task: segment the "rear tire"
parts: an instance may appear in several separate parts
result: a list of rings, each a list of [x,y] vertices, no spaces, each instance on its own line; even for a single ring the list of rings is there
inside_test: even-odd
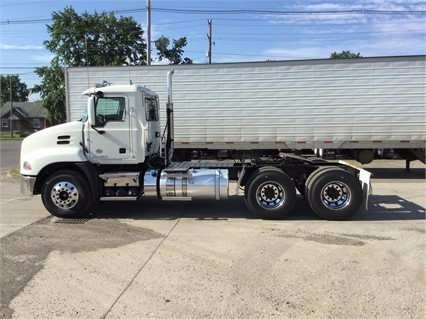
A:
[[[363,196],[362,188],[358,180],[355,176],[344,170],[339,168],[330,168],[321,170],[310,179],[307,184],[306,191],[308,202],[315,213],[322,218],[330,220],[344,220],[354,215],[358,210],[362,204]]]
[[[246,184],[245,187],[245,198],[247,206],[252,213],[257,217],[264,219],[281,219],[291,212],[296,202],[296,189],[290,177],[281,170],[274,167],[264,167],[256,171]]]
[[[307,196],[306,194],[308,193],[307,188],[308,190],[310,186],[310,182],[314,176],[321,172],[325,170],[336,169],[332,167],[321,167],[312,172],[307,178],[304,185],[300,185],[298,189],[301,195],[307,198]]]
[[[73,218],[78,217],[86,213],[89,207],[90,191],[86,183],[81,175],[73,171],[65,170],[54,174],[47,179],[44,183],[41,190],[41,195],[44,206],[52,215],[63,218]]]

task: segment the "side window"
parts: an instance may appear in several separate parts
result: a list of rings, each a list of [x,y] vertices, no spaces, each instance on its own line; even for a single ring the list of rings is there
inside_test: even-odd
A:
[[[149,121],[157,121],[159,120],[158,109],[158,101],[156,98],[152,97],[145,97],[145,106],[146,120]]]
[[[100,127],[104,126],[109,122],[124,122],[126,119],[125,98],[121,97],[116,97],[114,98],[98,98],[96,105],[96,126]]]
[[[38,129],[40,129],[41,124],[40,119],[33,119],[33,128]]]

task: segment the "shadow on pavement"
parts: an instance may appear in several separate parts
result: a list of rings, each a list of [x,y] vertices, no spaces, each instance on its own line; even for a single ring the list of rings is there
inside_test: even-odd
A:
[[[405,169],[397,168],[364,168],[373,174],[372,178],[373,182],[377,179],[389,179],[412,180],[420,180],[425,179],[426,174],[426,170],[421,168],[411,168],[409,173]]]
[[[220,201],[212,200],[196,200],[185,202],[169,202],[161,201],[156,199],[148,198],[133,202],[102,202],[101,207],[91,212],[91,218],[100,219],[111,219],[119,218],[141,220],[172,220],[180,218],[189,218],[202,221],[215,220],[246,219],[256,219],[249,211],[246,207],[243,196],[232,196],[227,200]],[[349,221],[370,221],[413,220],[425,219],[425,208],[395,195],[371,195],[369,203],[369,209],[367,212],[363,207]],[[283,220],[296,221],[323,220],[312,211],[305,199],[299,195],[293,212]]]

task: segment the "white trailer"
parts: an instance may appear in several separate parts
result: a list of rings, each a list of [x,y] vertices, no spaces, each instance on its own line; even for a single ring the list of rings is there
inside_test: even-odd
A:
[[[418,154],[423,161],[426,136],[425,115],[425,103],[426,99],[425,84],[426,56],[408,56],[353,59],[236,63],[203,65],[176,65],[174,103],[176,107],[175,116],[175,147],[179,155],[179,150],[260,150],[256,153],[262,155],[262,151],[280,150],[313,149],[320,151],[325,149],[354,151],[355,158],[363,164],[373,160],[373,149],[389,149],[404,150],[407,155]],[[139,83],[145,85],[158,93],[161,101],[167,99],[163,76],[170,66],[94,67],[70,68],[66,69],[67,107],[67,119],[71,121],[80,119],[86,104],[81,92],[93,83],[105,81],[115,84]]]

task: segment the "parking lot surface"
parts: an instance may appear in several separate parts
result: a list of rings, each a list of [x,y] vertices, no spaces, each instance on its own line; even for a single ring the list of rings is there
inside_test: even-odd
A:
[[[337,222],[318,219],[300,195],[294,211],[285,221],[267,221],[253,218],[245,206],[243,196],[235,194],[227,201],[162,202],[148,198],[137,202],[107,202],[86,219],[66,220],[51,217],[43,207],[39,196],[28,198],[20,195],[18,181],[3,174],[1,178],[1,268],[1,317],[6,318],[425,318],[425,270],[424,266],[426,193],[423,164],[413,163],[411,173],[405,173],[403,161],[378,161],[366,166],[375,174],[373,181],[374,194],[370,200],[368,211],[362,209],[348,221]]]

